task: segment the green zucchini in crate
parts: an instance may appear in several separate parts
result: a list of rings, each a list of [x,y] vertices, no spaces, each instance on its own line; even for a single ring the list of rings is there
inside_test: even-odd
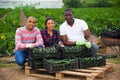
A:
[[[80,70],[82,68],[87,68],[91,67],[102,66],[106,65],[106,57],[104,56],[95,56],[97,57],[92,57],[82,58],[78,58],[78,62]]]
[[[29,66],[33,69],[43,68],[43,58],[40,58],[36,59],[29,59],[28,62],[28,66]]]
[[[46,48],[36,48],[30,49],[32,50],[28,53],[30,53],[30,57],[33,58],[53,58],[58,56],[59,55],[59,51],[54,47],[48,47]]]
[[[50,73],[54,73],[58,71],[67,70],[74,69],[78,69],[78,59],[64,59],[60,60],[54,59],[44,59],[43,64],[44,69],[46,69],[46,71]]]
[[[80,57],[84,57],[85,54],[89,54],[89,49],[84,46],[68,46],[70,47],[67,46],[65,47],[54,47],[40,48],[35,48],[31,49],[29,53],[30,53],[30,56],[28,57],[35,58],[57,58],[61,59],[66,58],[71,58]]]
[[[69,58],[73,57],[71,58],[80,57],[84,57],[84,54],[89,54],[89,49],[82,45],[83,46],[69,46],[63,47],[64,49],[63,53],[65,54],[63,54],[65,58],[71,57]]]

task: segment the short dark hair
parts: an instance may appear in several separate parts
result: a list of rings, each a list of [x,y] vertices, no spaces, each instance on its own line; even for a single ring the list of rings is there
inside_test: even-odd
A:
[[[48,20],[52,20],[55,21],[54,18],[50,17],[49,17],[46,19],[44,24],[46,25]]]
[[[64,10],[64,12],[69,11],[71,11],[73,13],[72,9],[70,8],[68,8]]]

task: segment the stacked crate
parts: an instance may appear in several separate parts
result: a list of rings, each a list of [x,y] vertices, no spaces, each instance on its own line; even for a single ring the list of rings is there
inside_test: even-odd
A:
[[[43,66],[45,67],[43,68],[47,70],[46,71],[50,73],[54,73],[60,71],[65,70],[78,69],[78,59],[64,59],[60,60],[52,59],[44,59]]]
[[[58,55],[59,57],[59,54],[56,48],[55,47],[52,47],[48,48],[38,48],[30,49],[29,52],[28,61],[28,65],[33,69],[43,68],[43,59],[46,58],[51,58],[56,59],[57,57]]]
[[[82,58],[78,58],[79,69],[83,69],[91,67],[96,67],[94,66],[98,67],[96,66],[102,66],[106,65],[106,57],[104,56],[97,56],[95,57],[90,57]]]
[[[106,64],[106,58],[104,56],[100,56],[92,57],[89,52],[89,48],[88,50],[85,46],[71,46],[69,47],[56,47],[40,48],[34,48],[29,50],[29,56],[28,58],[29,66],[33,69],[43,68],[50,73],[54,73],[58,71],[66,70],[86,68],[91,67],[98,66],[102,66]]]

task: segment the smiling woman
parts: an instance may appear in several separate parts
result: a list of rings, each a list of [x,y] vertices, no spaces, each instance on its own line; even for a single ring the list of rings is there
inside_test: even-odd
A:
[[[43,39],[45,47],[49,47],[57,45],[57,44],[61,46],[65,46],[62,44],[62,42],[60,38],[59,32],[58,31],[54,29],[55,25],[55,22],[53,18],[50,17],[46,19],[45,22],[45,29],[43,30],[41,30],[41,32]]]

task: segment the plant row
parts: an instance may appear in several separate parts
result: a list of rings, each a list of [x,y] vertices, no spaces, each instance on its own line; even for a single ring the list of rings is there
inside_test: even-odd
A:
[[[74,16],[76,18],[82,19],[86,21],[88,24],[89,28],[93,35],[100,36],[101,33],[103,29],[107,28],[105,27],[120,28],[120,9],[118,8],[73,8]],[[20,28],[20,23],[19,25],[20,19],[20,9],[18,8],[10,11],[9,12],[6,17],[1,19],[0,22],[0,44],[1,42],[0,50],[0,54],[9,54],[9,55],[13,54],[13,50],[15,46],[14,45],[14,41],[15,31],[19,26]],[[64,11],[63,7],[62,9],[43,9],[27,8],[23,8],[24,12],[27,17],[32,16],[36,17],[37,21],[37,26],[39,29],[43,29],[44,27],[44,23],[47,17],[53,17],[55,19],[56,23],[55,29],[59,30],[59,26],[65,21],[64,18]],[[1,9],[0,12],[6,14],[3,11]]]
[[[1,8],[0,11],[0,18],[1,18],[7,13],[12,10],[10,9],[5,9]]]
[[[114,28],[120,28],[120,9],[118,8],[73,8],[74,16],[76,18],[82,19],[86,21],[87,22],[90,29],[92,33],[93,34],[97,36],[99,36],[101,34],[102,30],[109,26],[110,28],[110,26]],[[37,24],[38,22],[37,26],[41,29],[45,28],[44,27],[44,23],[46,18],[49,17],[53,17],[55,19],[56,23],[56,29],[60,30],[59,29],[59,27],[64,21],[64,9],[36,9],[32,8],[34,9],[24,9],[25,14],[27,17],[30,16],[35,16],[37,19]]]
[[[21,26],[19,25],[20,19],[20,9],[17,9],[10,11],[4,19],[3,17],[0,21],[0,44],[1,42],[0,50],[0,54],[5,55],[12,55],[13,54],[13,50],[15,46],[14,47],[15,43],[15,30],[19,27]]]

